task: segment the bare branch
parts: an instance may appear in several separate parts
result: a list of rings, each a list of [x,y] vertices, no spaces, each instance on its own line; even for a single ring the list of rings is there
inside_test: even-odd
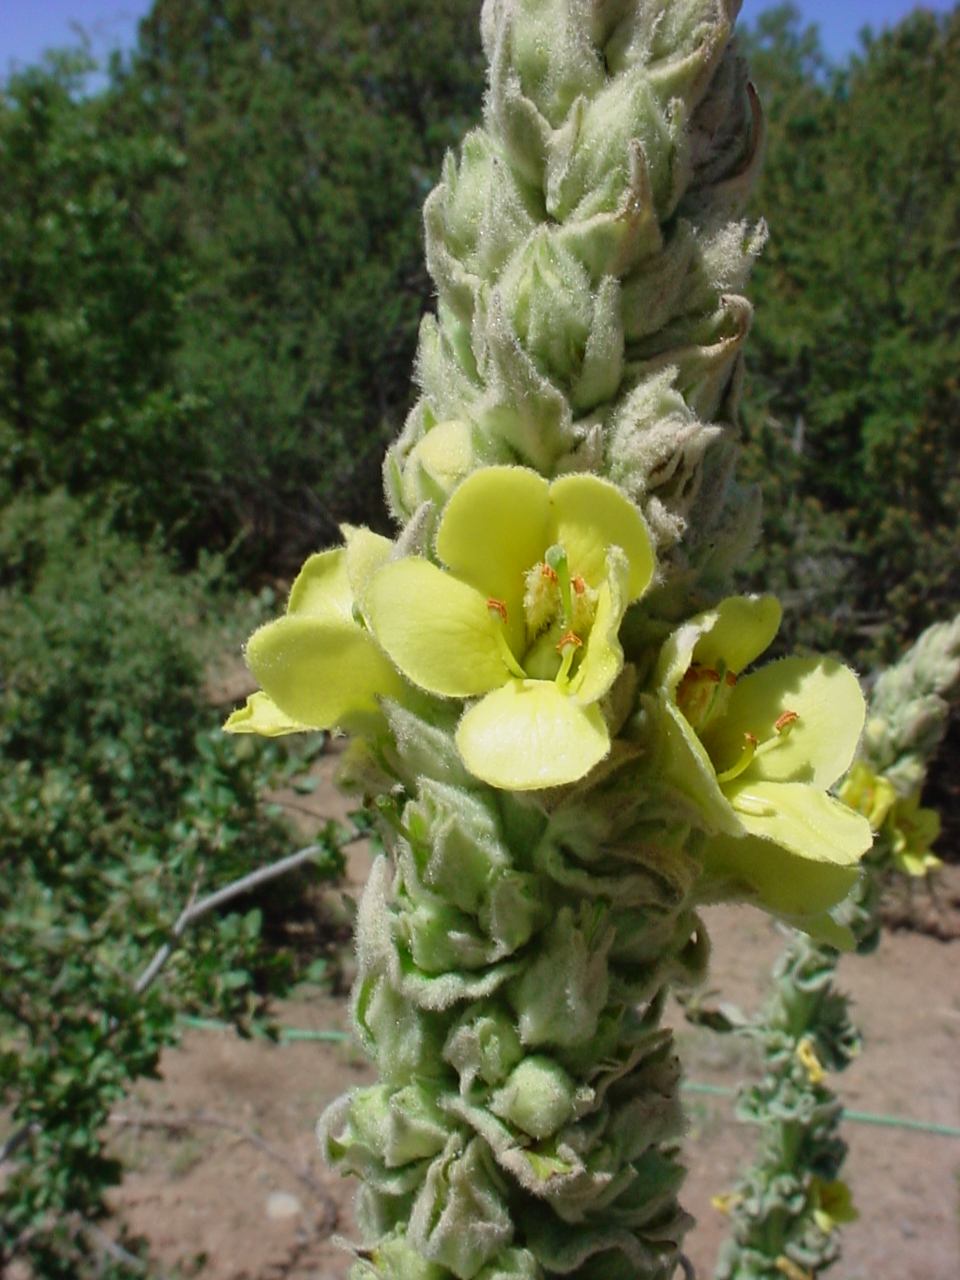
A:
[[[10,1159],[28,1142],[30,1138],[41,1132],[41,1126],[34,1121],[16,1130],[0,1147],[0,1166]]]
[[[176,943],[189,925],[202,916],[236,898],[308,863],[329,852],[325,846],[316,844],[307,847],[225,886],[199,901],[195,901],[196,885],[190,900],[171,930],[170,939],[161,946],[135,984],[136,994],[142,994],[159,974],[172,952]],[[366,833],[358,833],[338,845],[342,849],[367,837]]]

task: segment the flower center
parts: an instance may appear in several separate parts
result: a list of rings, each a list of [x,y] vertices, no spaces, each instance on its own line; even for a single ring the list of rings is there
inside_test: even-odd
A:
[[[561,689],[565,688],[581,659],[582,650],[596,614],[597,592],[591,589],[580,575],[572,573],[565,548],[558,544],[547,549],[543,560],[530,568],[525,576],[524,615],[527,648],[523,660],[523,666],[532,678],[556,680]]]
[[[525,593],[523,598],[525,649],[519,657],[510,647],[505,628],[508,621],[506,602],[493,598],[487,599],[487,606],[494,621],[498,643],[507,668],[516,678],[552,680],[564,691],[582,658],[582,652],[596,614],[598,596],[581,575],[571,573],[566,551],[561,545],[548,548],[543,560],[530,568],[524,576]]]
[[[678,707],[701,739],[704,730],[711,721],[726,713],[731,692],[737,682],[737,676],[727,668],[721,658],[716,669],[692,664],[678,685],[676,699]],[[740,756],[730,767],[717,773],[717,781],[721,786],[734,781],[746,772],[754,760],[775,749],[786,739],[799,719],[799,713],[786,709],[775,722],[773,735],[761,742],[753,732],[745,732]],[[766,803],[742,794],[734,804],[749,812],[755,812],[749,805],[763,805],[766,812]]]
[[[693,664],[687,670],[677,688],[676,699],[678,707],[699,736],[712,719],[726,711],[731,689],[736,685],[737,679],[721,658],[716,669]]]

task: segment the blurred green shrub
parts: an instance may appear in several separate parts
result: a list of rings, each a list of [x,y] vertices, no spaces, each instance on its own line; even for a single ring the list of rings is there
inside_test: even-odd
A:
[[[153,1072],[161,1046],[173,1040],[178,1012],[228,1017],[247,1033],[263,1022],[265,996],[286,990],[316,958],[282,943],[282,930],[265,939],[265,921],[303,916],[307,887],[341,868],[333,832],[326,833],[327,858],[197,921],[156,982],[139,996],[134,985],[194,892],[202,895],[290,852],[291,833],[259,803],[266,783],[303,766],[276,747],[244,742],[241,753],[219,731],[202,699],[199,637],[216,622],[216,597],[201,578],[174,577],[159,555],[125,542],[60,493],[10,504],[0,524],[0,949],[0,1099],[10,1107],[8,1134],[32,1130],[0,1182],[0,1268],[19,1255],[43,1278],[97,1275],[96,1255],[77,1223],[102,1216],[104,1189],[119,1179],[119,1167],[103,1153],[101,1130],[111,1107],[135,1078]]]

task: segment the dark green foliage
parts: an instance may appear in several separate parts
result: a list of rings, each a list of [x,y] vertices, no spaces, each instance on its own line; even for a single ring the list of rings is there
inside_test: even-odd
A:
[[[336,4],[297,0],[158,0],[142,27],[138,51],[105,93],[88,100],[77,96],[84,59],[65,56],[12,79],[0,99],[0,469],[10,488],[68,486],[72,493],[110,490],[116,525],[146,538],[159,527],[190,563],[201,548],[240,546],[240,560],[250,567],[299,563],[304,551],[334,537],[340,519],[384,521],[379,468],[385,443],[399,428],[412,400],[410,373],[419,321],[431,295],[421,245],[420,208],[445,152],[478,113],[482,83],[477,0],[354,0]]]
[[[482,84],[476,0],[158,0],[143,27],[133,70],[122,89],[118,110],[146,117],[188,157],[173,186],[190,252],[192,279],[184,297],[176,381],[208,404],[204,467],[226,531],[249,531],[248,556],[298,562],[303,551],[333,538],[339,519],[383,521],[379,466],[387,440],[397,432],[411,401],[410,373],[418,325],[431,289],[422,261],[420,208],[445,152],[477,112]]]
[[[868,47],[846,72],[827,77],[814,39],[802,33],[790,7],[762,18],[752,40],[752,63],[771,121],[767,163],[755,205],[768,218],[772,238],[755,277],[756,327],[748,358],[751,369],[747,469],[766,489],[767,535],[752,565],[751,584],[781,593],[788,605],[784,641],[839,649],[866,662],[887,659],[932,621],[952,613],[960,595],[960,263],[960,9],[942,20],[921,11]]]
[[[135,1078],[153,1072],[160,1048],[174,1038],[176,1013],[188,1011],[227,1017],[248,1030],[261,1018],[265,994],[286,989],[312,957],[298,957],[275,926],[268,946],[263,922],[303,915],[305,887],[340,867],[333,832],[327,835],[328,860],[198,921],[157,981],[140,996],[134,985],[193,893],[204,894],[288,853],[291,835],[258,804],[263,785],[285,764],[279,749],[245,742],[241,752],[219,732],[201,697],[201,666],[191,637],[210,623],[211,598],[200,582],[174,578],[157,554],[144,553],[83,517],[76,504],[57,492],[43,501],[21,500],[7,509],[0,531],[0,858],[0,1100],[12,1105],[12,1131],[36,1126],[0,1192],[0,1267],[14,1255],[27,1256],[39,1276],[86,1276],[90,1243],[74,1223],[101,1215],[103,1189],[118,1179],[120,1169],[102,1153],[102,1129],[109,1110]]]
[[[13,78],[0,98],[0,426],[0,482],[6,490],[28,488],[42,492],[61,484],[76,492],[112,487],[118,521],[145,535],[184,516],[185,480],[197,463],[194,440],[186,430],[193,404],[171,382],[183,269],[178,225],[163,208],[160,184],[176,172],[183,157],[154,131],[117,128],[110,120],[105,99],[77,100],[76,90],[87,64],[80,56],[64,56]]]

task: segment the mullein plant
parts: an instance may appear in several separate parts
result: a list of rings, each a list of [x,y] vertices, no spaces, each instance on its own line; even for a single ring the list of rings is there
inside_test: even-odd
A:
[[[759,1043],[764,1058],[761,1082],[743,1091],[736,1106],[740,1118],[761,1128],[756,1163],[744,1173],[735,1191],[713,1202],[731,1216],[731,1233],[722,1247],[715,1280],[812,1280],[840,1257],[839,1227],[857,1218],[849,1187],[839,1178],[847,1149],[839,1133],[843,1106],[828,1077],[845,1068],[859,1051],[861,1041],[850,1016],[849,999],[835,984],[841,949],[867,954],[876,948],[880,934],[879,905],[883,888],[892,875],[926,876],[940,864],[930,850],[939,832],[939,814],[919,805],[926,774],[945,732],[952,702],[960,688],[960,616],[929,628],[897,664],[882,672],[873,686],[866,726],[854,764],[837,791],[840,798],[867,818],[877,838],[863,862],[865,871],[844,902],[831,912],[838,931],[832,946],[796,932],[775,965],[772,995],[757,1023],[741,1028]]]
[[[350,734],[340,779],[378,809],[387,853],[375,862],[358,910],[353,1026],[380,1083],[348,1092],[320,1120],[320,1143],[331,1166],[360,1178],[356,1278],[670,1277],[691,1221],[679,1206],[680,1066],[661,1018],[667,987],[701,980],[709,953],[698,905],[722,899],[756,902],[786,919],[830,928],[825,912],[849,891],[872,837],[868,820],[827,794],[855,754],[866,711],[856,678],[837,662],[788,659],[743,675],[773,640],[781,614],[773,598],[726,597],[732,569],[757,537],[757,499],[734,484],[737,403],[751,309],[741,292],[765,233],[740,217],[760,160],[763,114],[731,37],[735,0],[485,0],[480,23],[490,72],[482,126],[468,135],[425,204],[426,249],[438,307],[422,324],[415,374],[421,395],[385,464],[386,495],[399,528],[394,540],[345,526],[343,546],[310,557],[293,586],[285,615],[252,635],[245,656],[261,687],[228,728],[272,735],[319,727]]]

